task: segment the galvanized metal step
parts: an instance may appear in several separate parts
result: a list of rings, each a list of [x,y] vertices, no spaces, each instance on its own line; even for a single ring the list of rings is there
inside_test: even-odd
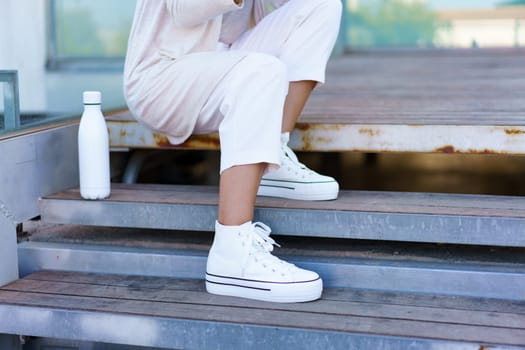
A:
[[[289,304],[276,304],[206,294],[202,281],[182,279],[102,274],[42,271],[0,288],[0,333],[17,334],[54,338],[178,349],[281,349],[445,349],[517,349],[525,347],[525,310],[522,304],[511,301],[464,298],[445,298],[435,295],[420,296],[392,293],[367,293],[346,289],[325,289],[321,300],[309,303]]]
[[[523,302],[525,298],[525,264],[493,261],[481,261],[477,258],[468,259],[457,256],[427,259],[407,254],[396,258],[381,253],[343,252],[348,247],[342,246],[332,251],[317,242],[309,243],[318,248],[320,253],[301,248],[288,242],[285,246],[290,249],[278,249],[275,254],[299,266],[319,272],[327,288],[347,288],[408,293],[418,293],[519,300]],[[151,248],[137,247],[127,247],[102,241],[97,244],[80,238],[78,243],[63,243],[30,241],[19,244],[18,252],[21,277],[42,270],[67,271],[77,271],[89,273],[110,273],[115,274],[203,279],[209,245],[189,244],[178,247],[172,244],[162,247],[153,243]],[[131,233],[129,239],[134,240]]]
[[[328,237],[396,241],[520,247],[525,247],[525,197],[445,194],[354,191],[342,191],[337,201],[309,202],[269,198],[257,198],[255,220],[262,221],[270,225],[275,233],[297,236]],[[113,184],[111,199],[99,201],[87,201],[81,199],[76,189],[45,197],[40,200],[41,217],[44,221],[52,223],[123,227],[193,230],[198,231],[213,231],[217,214],[218,192],[215,186],[136,185]]]

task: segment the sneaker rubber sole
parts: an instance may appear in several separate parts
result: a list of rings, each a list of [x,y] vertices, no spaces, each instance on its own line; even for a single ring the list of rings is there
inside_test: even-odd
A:
[[[338,198],[339,186],[336,181],[322,182],[301,182],[278,180],[266,179],[262,178],[257,194],[257,195],[284,198],[298,200],[311,200],[315,201],[330,200],[334,200]]]
[[[223,276],[206,273],[206,289],[208,293],[220,295],[239,297],[264,301],[284,303],[305,302],[316,300],[320,298],[322,293],[323,285],[322,279],[318,278],[314,280],[294,282],[274,282],[253,280]]]

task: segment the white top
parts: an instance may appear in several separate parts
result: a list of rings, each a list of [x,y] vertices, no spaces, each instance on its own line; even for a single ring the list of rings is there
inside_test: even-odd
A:
[[[214,70],[202,76],[203,81],[199,94],[188,103],[188,97],[192,92],[185,82],[175,79],[178,70],[193,69],[197,72],[200,65],[211,64],[204,56],[192,55],[192,64],[182,58],[187,55],[216,50],[221,32],[222,14],[243,9],[243,3],[240,7],[232,0],[137,0],[135,13],[129,39],[124,72],[124,93],[130,110],[139,121],[147,121],[148,126],[167,134],[173,144],[183,143],[192,132],[199,113],[213,89],[231,67],[244,57],[245,53],[225,55],[213,62]],[[272,9],[279,6],[289,0],[253,0],[253,17],[256,24]],[[234,32],[243,31],[248,28],[244,15],[251,13],[249,4],[239,20],[233,13],[226,23],[235,27]]]

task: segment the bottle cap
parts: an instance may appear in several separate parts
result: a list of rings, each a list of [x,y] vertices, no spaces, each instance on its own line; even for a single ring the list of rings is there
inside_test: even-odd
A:
[[[101,104],[101,93],[98,91],[85,91],[83,94],[83,103],[86,104]]]

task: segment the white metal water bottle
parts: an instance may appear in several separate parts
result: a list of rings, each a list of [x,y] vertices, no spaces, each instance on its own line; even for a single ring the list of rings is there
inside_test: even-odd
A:
[[[107,198],[110,194],[110,177],[108,132],[104,117],[101,110],[101,93],[97,91],[85,91],[83,95],[84,110],[81,119],[78,134],[79,167],[80,183],[80,193],[83,198],[93,200]]]

